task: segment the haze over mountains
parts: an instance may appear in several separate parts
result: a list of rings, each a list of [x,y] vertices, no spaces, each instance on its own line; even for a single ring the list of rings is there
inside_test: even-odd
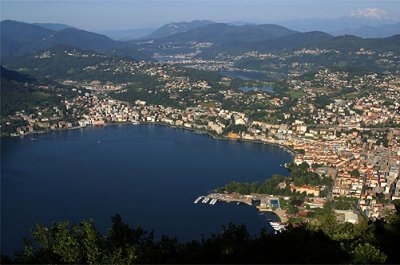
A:
[[[400,29],[398,26],[396,30],[387,33],[387,35],[382,35],[381,30],[387,28],[395,27],[400,22],[387,19],[378,19],[362,17],[340,17],[342,18],[325,19],[317,18],[299,19],[279,22],[278,24],[299,31],[303,32],[314,31],[323,31],[329,33],[333,35],[340,34],[347,34],[354,33],[353,35],[360,37],[364,37],[363,33],[357,30],[366,27],[372,28],[369,37],[389,37],[396,34],[400,34]]]
[[[126,43],[113,40],[106,36],[65,26],[56,25],[58,30],[52,30],[48,27],[55,28],[53,24],[41,24],[37,25],[20,22],[6,20],[1,22],[1,57],[4,58],[23,55],[53,47],[59,45],[63,45],[101,52],[106,52],[135,57],[141,59],[149,59],[145,55]]]
[[[293,30],[302,32],[319,31],[323,31],[335,36],[347,34],[365,38],[380,38],[389,37],[393,35],[400,34],[400,23],[392,20],[383,18],[355,17],[344,17],[332,19],[325,19],[315,18],[291,20],[278,22],[273,24],[279,25]],[[148,39],[157,39],[167,37],[175,34],[184,32],[217,22],[206,20],[197,20],[189,22],[171,22],[164,25],[157,29],[153,28],[141,28],[129,30],[120,30],[98,31],[96,32],[106,35],[111,38],[117,40]],[[243,21],[237,21],[235,22],[223,23],[234,26],[240,26],[262,24],[272,24],[270,23],[251,23]]]
[[[388,24],[377,26],[364,26],[354,29],[344,29],[337,31],[331,33],[334,35],[342,35],[346,34],[348,35],[352,35],[364,38],[383,38],[391,36],[398,34],[400,34],[400,23],[396,23],[394,24]]]
[[[395,49],[400,47],[400,34],[387,38],[365,39],[348,35],[335,37],[327,33],[319,31],[299,32],[282,26],[271,24],[255,25],[251,24],[239,25],[231,25],[223,23],[216,23],[209,21],[194,21],[181,23],[171,23],[164,26],[149,35],[144,39],[151,40],[151,45],[162,45],[170,43],[176,43],[184,46],[191,42],[200,42],[211,43],[211,47],[203,50],[203,56],[214,56],[219,52],[236,53],[255,50],[260,51],[281,51],[287,49],[312,48],[350,50],[357,50],[361,48],[371,48],[379,50]],[[1,57],[6,58],[23,55],[50,48],[60,45],[68,46],[105,53],[132,57],[136,59],[150,60],[155,50],[147,51],[146,47],[140,46],[142,41],[117,41],[103,35],[74,28],[66,25],[46,23],[34,24],[6,20],[1,22]],[[392,25],[377,27],[378,32],[385,32],[383,28],[391,28],[387,32],[395,33],[397,28]],[[372,28],[364,29],[365,35],[372,35]]]
[[[71,28],[76,28],[71,26],[59,23],[33,23],[33,25],[38,26],[54,31],[60,31],[64,29]]]
[[[220,23],[214,23],[208,25],[184,32],[175,34],[161,39],[158,41],[167,42],[187,42],[191,41],[220,43],[229,42],[244,42],[249,43],[281,37],[296,33],[295,31],[276,25],[269,24],[261,25],[249,25],[237,26]]]
[[[176,23],[172,22],[165,25],[161,27],[145,37],[143,38],[148,39],[157,39],[166,37],[179,33],[190,31],[194,29],[202,27],[210,24],[214,24],[215,22],[210,21],[206,20],[194,20],[196,21],[188,22],[184,22]]]

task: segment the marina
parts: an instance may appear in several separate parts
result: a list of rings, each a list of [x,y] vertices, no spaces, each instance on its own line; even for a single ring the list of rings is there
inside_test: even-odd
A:
[[[194,202],[196,205],[200,200],[204,203],[208,203],[208,201],[210,205],[215,205],[219,201],[227,203],[236,203],[236,205],[245,204],[251,206],[255,206],[260,213],[271,212],[275,213],[279,217],[280,222],[275,222],[268,219],[268,221],[273,229],[275,233],[285,230],[285,223],[288,221],[285,210],[281,209],[279,198],[269,195],[262,194],[242,195],[235,193],[212,193],[205,196],[199,196]]]
[[[196,204],[200,201],[205,204],[209,202],[210,205],[215,205],[217,203],[218,199],[205,196],[200,196],[193,202]]]

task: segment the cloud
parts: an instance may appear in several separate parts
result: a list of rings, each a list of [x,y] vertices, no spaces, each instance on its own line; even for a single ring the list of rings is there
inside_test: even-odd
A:
[[[388,13],[384,10],[377,8],[362,8],[364,9],[360,9],[351,11],[350,16],[352,17],[363,18],[380,19],[384,19],[388,18]]]

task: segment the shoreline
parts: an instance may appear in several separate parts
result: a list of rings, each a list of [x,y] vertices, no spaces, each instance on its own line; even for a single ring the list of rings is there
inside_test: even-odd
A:
[[[289,153],[293,160],[296,153],[294,149],[289,146],[282,144],[271,142],[266,142],[258,140],[252,140],[239,138],[235,139],[231,139],[225,136],[219,136],[205,130],[198,129],[181,126],[173,125],[157,122],[141,122],[137,123],[125,122],[117,122],[113,123],[106,123],[103,125],[95,126],[91,125],[87,126],[77,126],[68,128],[64,128],[55,130],[41,131],[37,131],[20,135],[10,136],[12,135],[5,136],[1,136],[0,138],[8,138],[25,137],[32,136],[38,134],[38,135],[42,134],[72,130],[88,128],[105,127],[115,125],[156,125],[161,126],[178,129],[182,129],[190,131],[194,133],[200,134],[204,134],[210,137],[215,140],[220,140],[238,142],[245,142],[259,144],[270,145],[278,147],[288,153]]]

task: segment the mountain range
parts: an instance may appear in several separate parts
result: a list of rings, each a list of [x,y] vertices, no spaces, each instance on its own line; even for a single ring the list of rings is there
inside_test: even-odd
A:
[[[292,30],[278,25],[270,24],[255,25],[251,24],[240,25],[238,26],[221,23],[214,23],[184,32],[175,34],[170,36],[153,40],[155,44],[163,48],[154,50],[154,52],[166,53],[166,44],[175,43],[171,51],[177,46],[184,46],[189,47],[191,42],[209,42],[214,44],[210,48],[202,50],[201,57],[205,57],[210,58],[214,57],[219,53],[224,53],[237,54],[248,51],[275,52],[286,50],[308,48],[331,49],[346,51],[356,51],[362,48],[384,51],[391,50],[398,50],[400,47],[400,35],[395,35],[388,38],[376,38],[366,39],[350,35],[335,36],[321,31],[301,32]]]
[[[301,19],[281,22],[276,24],[301,32],[320,31],[326,32],[334,36],[343,35],[352,35],[365,38],[380,38],[389,37],[393,35],[400,34],[400,25],[392,20],[383,18],[376,18],[352,16],[351,16],[332,19],[321,19],[317,18]],[[208,20],[196,20],[191,22],[172,22],[164,25],[158,29],[150,28],[142,28],[127,30],[120,30],[98,31],[98,33],[103,34],[113,39],[118,40],[149,39],[158,39],[168,37],[178,33],[185,32],[211,24],[216,23]],[[248,22],[240,21],[236,21],[227,23],[226,24],[234,26],[248,26],[255,25]]]
[[[362,48],[367,48],[384,51],[389,50],[400,50],[400,35],[384,38],[365,39],[349,35],[333,36],[327,33],[319,31],[303,32],[292,30],[282,26],[271,24],[263,24],[259,25],[247,24],[234,25],[221,23],[214,23],[210,21],[196,21],[185,23],[171,23],[148,35],[154,38],[145,40],[153,46],[152,50],[145,46],[141,45],[141,41],[117,41],[103,35],[74,28],[61,24],[33,24],[6,20],[1,22],[1,59],[24,55],[61,45],[115,55],[132,57],[141,60],[150,60],[154,52],[166,52],[161,47],[165,44],[175,43],[183,47],[190,48],[192,42],[212,42],[212,47],[202,50],[201,56],[212,57],[222,52],[233,53],[239,53],[247,51],[280,51],[293,49],[312,48],[347,50],[358,50]],[[174,45],[171,51],[177,53]]]

